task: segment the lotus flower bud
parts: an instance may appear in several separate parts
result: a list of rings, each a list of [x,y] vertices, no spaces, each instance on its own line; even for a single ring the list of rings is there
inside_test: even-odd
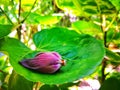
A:
[[[59,70],[61,66],[65,65],[65,64],[64,60],[61,60],[61,56],[56,52],[42,52],[44,53],[39,53],[39,54],[34,57],[36,58],[30,59],[26,59],[22,61],[20,61],[20,64],[29,69],[43,73],[54,73]]]

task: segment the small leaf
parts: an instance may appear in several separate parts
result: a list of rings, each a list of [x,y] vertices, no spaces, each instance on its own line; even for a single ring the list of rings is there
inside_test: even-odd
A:
[[[0,25],[0,38],[2,38],[10,33],[13,27],[12,25]]]
[[[48,25],[55,24],[59,22],[61,18],[61,16],[53,15],[45,15],[43,16],[36,13],[30,13],[29,17],[26,19],[26,22],[29,23],[39,24],[39,23],[44,25]],[[26,12],[22,14],[24,18],[27,14],[27,12]],[[31,18],[32,18],[32,19],[31,20]]]
[[[81,32],[82,33],[93,35],[95,35],[99,33],[100,33],[100,27],[97,25],[91,22],[83,21],[77,21],[73,23],[72,22],[72,27],[76,30]]]
[[[61,16],[55,16],[51,15],[47,15],[45,16],[39,16],[37,19],[40,24],[43,24],[48,25],[58,23],[61,18]]]
[[[97,10],[95,8],[95,10],[92,8],[87,8],[89,7],[85,8],[84,7],[84,11],[89,14],[94,15],[92,14],[97,14]]]
[[[82,13],[81,9],[80,11],[81,7],[80,9],[73,4],[75,3],[71,2],[74,0],[55,0],[55,2],[58,8],[59,8],[65,11],[65,12],[69,12],[67,13],[78,15]]]
[[[114,52],[113,52],[106,48],[106,56],[107,56],[113,60],[111,61],[120,62],[120,55]]]

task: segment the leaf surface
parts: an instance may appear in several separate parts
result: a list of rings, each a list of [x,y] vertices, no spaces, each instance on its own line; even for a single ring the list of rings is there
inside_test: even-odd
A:
[[[0,38],[2,38],[10,33],[12,28],[14,27],[11,25],[0,25]]]
[[[104,49],[103,44],[94,38],[88,35],[82,34],[81,35],[76,32],[72,30],[69,30],[65,28],[61,28],[55,27],[57,28],[47,29],[43,30],[35,34],[33,38],[35,44],[37,49],[35,50],[37,51],[32,51],[22,43],[18,40],[11,38],[6,38],[2,40],[0,46],[2,46],[0,49],[8,52],[10,57],[10,62],[13,67],[15,70],[15,71],[29,80],[36,82],[42,82],[48,84],[60,84],[74,81],[84,77],[94,72],[95,68],[100,64],[104,56]],[[26,68],[25,68],[19,64],[19,61],[23,60],[25,58],[33,58],[36,54],[38,52],[44,52],[48,51],[55,51],[59,53],[66,62],[66,65],[61,68],[57,73],[51,74],[44,74],[35,72]]]

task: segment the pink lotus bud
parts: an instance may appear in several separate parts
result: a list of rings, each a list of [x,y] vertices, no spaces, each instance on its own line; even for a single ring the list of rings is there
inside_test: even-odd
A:
[[[26,59],[22,61],[20,61],[20,64],[29,69],[37,71],[43,73],[54,73],[58,70],[59,70],[61,66],[65,65],[65,64],[64,60],[61,60],[61,56],[56,52],[42,52],[44,53],[39,53],[39,54],[34,57],[36,58],[30,59]]]

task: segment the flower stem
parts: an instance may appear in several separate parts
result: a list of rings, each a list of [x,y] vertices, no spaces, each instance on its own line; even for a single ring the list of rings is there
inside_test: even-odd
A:
[[[26,16],[21,22],[22,23],[25,21],[30,14],[35,5],[37,1],[38,0],[35,0],[30,10]]]
[[[106,45],[107,41],[107,31],[105,30],[106,28],[106,16],[104,15],[101,16],[102,22],[102,26],[101,26],[103,33],[104,46],[107,47],[107,43]],[[107,66],[106,59],[104,57],[102,64],[102,71],[101,69],[102,76],[101,83],[103,83],[106,77],[105,72],[106,64]]]
[[[19,4],[18,15],[18,25],[20,25],[17,29],[17,33],[19,41],[21,38],[21,27],[20,22],[20,18],[21,12],[20,14],[21,10],[21,0],[19,0]]]
[[[35,90],[39,90],[40,86],[40,82],[37,82],[35,86]]]
[[[13,25],[13,22],[11,20],[2,8],[0,6],[0,9],[6,17],[11,24]]]

